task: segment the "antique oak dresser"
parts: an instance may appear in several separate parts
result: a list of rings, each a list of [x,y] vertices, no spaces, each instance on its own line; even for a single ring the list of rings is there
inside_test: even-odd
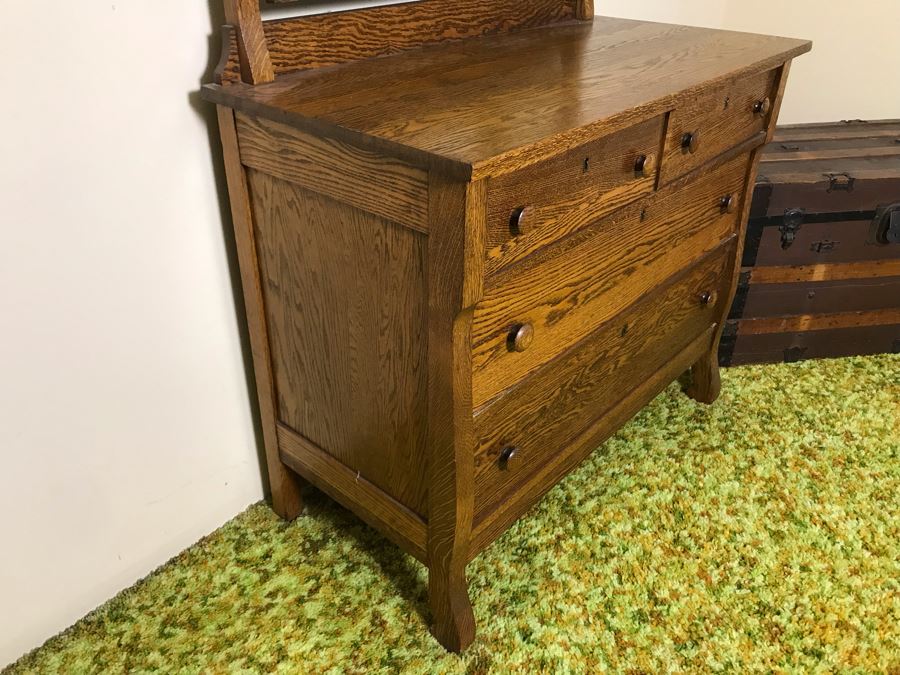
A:
[[[809,50],[807,41],[599,17],[588,0],[432,0],[311,16],[262,21],[258,0],[227,0],[223,55],[214,83],[204,87],[205,98],[217,104],[274,509],[286,519],[299,515],[304,480],[324,491],[428,566],[432,632],[447,649],[463,650],[475,634],[465,566],[580,462],[672,381],[690,369],[689,396],[708,404],[718,396],[717,346],[736,285],[742,228],[760,149],[774,129],[791,59]]]

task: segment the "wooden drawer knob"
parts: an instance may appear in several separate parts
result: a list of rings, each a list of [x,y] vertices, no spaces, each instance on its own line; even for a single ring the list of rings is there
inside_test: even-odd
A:
[[[520,453],[519,448],[512,446],[506,446],[501,452],[499,459],[499,467],[501,471],[515,470],[518,466],[520,462]]]
[[[527,233],[532,228],[533,213],[534,209],[529,206],[524,206],[514,209],[510,216],[510,222],[509,224],[511,233],[515,236],[519,236]]]
[[[642,177],[647,177],[653,174],[656,168],[656,160],[655,156],[651,154],[650,155],[640,154],[635,161],[635,175]]]
[[[508,338],[508,346],[510,351],[523,352],[531,345],[534,335],[534,330],[533,325],[529,323],[515,325],[510,332]]]
[[[688,151],[693,154],[700,146],[700,131],[686,132],[682,137],[681,144],[683,151]]]
[[[768,114],[771,109],[771,101],[769,97],[765,97],[765,98],[755,103],[753,109],[754,113],[759,116],[764,117]]]
[[[731,214],[735,212],[737,203],[737,199],[734,194],[730,194],[722,197],[720,201],[720,206],[722,213]]]
[[[700,301],[702,305],[707,306],[715,306],[717,299],[717,295],[716,291],[706,291],[700,294]]]

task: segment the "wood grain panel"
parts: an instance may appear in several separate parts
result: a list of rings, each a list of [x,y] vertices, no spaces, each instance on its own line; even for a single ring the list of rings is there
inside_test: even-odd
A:
[[[469,556],[473,558],[501,535],[508,527],[525,514],[547,492],[665,388],[676,378],[684,372],[708,349],[714,330],[710,328],[673,357],[647,379],[636,383],[636,388],[618,399],[608,412],[596,418],[595,422],[550,460],[546,463],[490,514],[476,523]]]
[[[358,60],[384,56],[433,44],[527,29],[576,19],[576,0],[452,0],[421,0],[421,1],[335,12],[264,22],[263,28],[275,74],[279,75],[337,65]],[[217,81],[225,83],[240,81],[241,65],[236,51],[231,51]]]
[[[242,161],[245,165],[321,193],[374,214],[423,232],[428,230],[427,202],[427,175],[424,170],[376,152],[335,139],[312,135],[271,121],[238,114],[237,119]]]
[[[730,258],[735,254],[733,240],[686,273],[681,273],[646,299],[610,321],[582,344],[550,363],[476,415],[475,501],[477,518],[495,508],[504,498],[576,436],[605,412],[605,408],[649,378],[671,358],[715,323],[720,303],[705,305],[699,300],[704,292],[716,292],[722,296],[730,278],[726,278]],[[519,447],[520,465],[514,470],[500,470],[499,453],[507,446]]]
[[[385,534],[405,551],[423,562],[427,562],[426,547],[426,524],[421,518],[354,471],[311,442],[284,425],[278,424],[278,435],[281,460],[314,485],[351,510],[366,522]]]
[[[426,369],[426,236],[288,182],[253,170],[249,171],[278,402],[279,420],[421,517],[427,517],[425,469]]]
[[[486,272],[490,274],[608,213],[652,192],[656,184],[659,153],[663,138],[665,118],[660,116],[613,135],[595,141],[519,171],[490,179],[488,186],[487,223],[487,255]],[[510,230],[510,220],[513,210],[527,207],[528,231],[516,236]],[[635,169],[636,161],[641,155],[650,162],[646,176],[638,174]]]
[[[754,111],[754,104],[768,97],[773,106],[776,100],[776,71],[771,71],[751,77],[747,77],[705,93],[701,96],[685,101],[670,113],[660,180],[664,184],[708,161],[735,145],[766,129],[770,117],[757,115]],[[695,153],[682,148],[682,140],[685,134],[696,134],[699,142]]]
[[[639,202],[601,220],[488,279],[485,296],[475,309],[473,324],[473,395],[476,409],[581,338],[659,284],[734,233],[738,215],[723,213],[719,202],[724,195],[741,195],[749,160],[744,154],[683,187],[679,182],[645,202]],[[534,329],[534,341],[523,353],[508,350],[508,334],[515,325],[530,323]]]

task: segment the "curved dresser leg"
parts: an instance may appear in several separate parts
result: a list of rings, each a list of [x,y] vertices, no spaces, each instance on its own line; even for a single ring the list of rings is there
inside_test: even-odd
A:
[[[715,339],[709,351],[705,352],[697,362],[691,367],[691,382],[686,391],[687,395],[701,403],[712,404],[719,396],[721,389],[721,384],[718,360],[719,339]]]
[[[475,631],[474,615],[468,593],[468,587],[465,575],[465,562],[454,559],[435,562],[429,567],[429,597],[432,615],[432,631],[436,639],[449,651],[462,652],[474,641]]]

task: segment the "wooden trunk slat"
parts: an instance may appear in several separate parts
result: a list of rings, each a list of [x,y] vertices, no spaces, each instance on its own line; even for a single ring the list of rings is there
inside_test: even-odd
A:
[[[769,266],[814,265],[823,264],[894,260],[900,257],[900,245],[882,245],[869,240],[870,224],[869,220],[842,220],[834,222],[804,222],[797,231],[793,242],[787,248],[783,247],[781,232],[777,223],[762,226],[751,222],[748,229],[748,242],[743,259],[744,266],[762,268]]]
[[[795,332],[821,330],[837,328],[851,328],[900,323],[900,309],[896,308],[881,309],[864,311],[852,311],[779,317],[772,317],[741,319],[738,322],[738,335],[744,335]]]
[[[900,323],[880,325],[871,325],[845,328],[752,334],[741,333],[730,338],[731,344],[723,342],[724,352],[729,355],[728,362],[721,365],[742,365],[764,363],[793,362],[806,359],[840,357],[851,355],[868,355],[884,353],[900,353]]]
[[[851,143],[857,139],[880,138],[900,138],[900,120],[855,121],[850,123],[840,122],[814,123],[778,126],[772,141],[779,143],[795,141],[805,141],[825,139],[847,141]]]
[[[900,277],[878,277],[791,283],[751,283],[746,290],[746,298],[741,305],[739,317],[733,315],[729,318],[753,319],[757,318],[873,310],[888,309],[900,309]]]

